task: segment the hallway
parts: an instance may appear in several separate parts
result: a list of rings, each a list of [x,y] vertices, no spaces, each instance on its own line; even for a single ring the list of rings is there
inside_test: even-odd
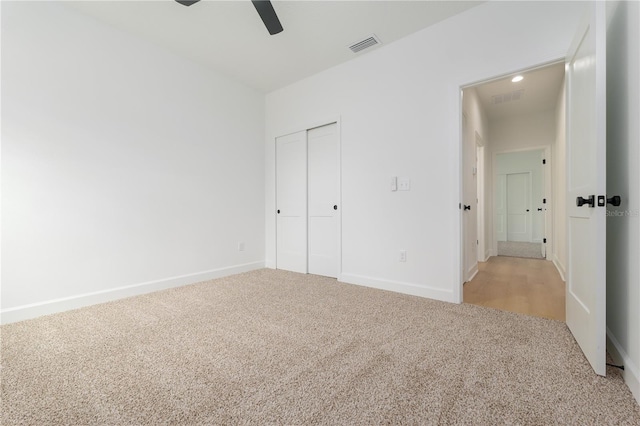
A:
[[[565,285],[552,262],[545,260],[498,256],[493,256],[486,262],[478,262],[479,271],[472,280],[464,284],[463,291],[463,301],[467,303],[561,321],[565,321]]]

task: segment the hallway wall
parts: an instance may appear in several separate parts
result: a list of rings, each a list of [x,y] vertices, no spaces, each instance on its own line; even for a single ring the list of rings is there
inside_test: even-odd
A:
[[[607,195],[621,195],[622,203],[619,207],[607,206],[607,241],[606,245],[607,259],[607,331],[610,352],[616,355],[616,361],[625,364],[624,377],[636,399],[640,402],[640,265],[638,261],[640,254],[640,123],[640,13],[640,2],[621,2],[608,3],[607,61]]]
[[[554,114],[556,126],[555,138],[552,147],[552,177],[553,183],[552,190],[553,222],[553,247],[551,255],[549,259],[553,261],[564,280],[566,275],[567,255],[567,235],[566,230],[567,226],[566,205],[566,140],[565,83],[563,82],[558,98]]]
[[[491,180],[491,141],[487,116],[482,105],[475,89],[471,88],[464,90],[463,101],[463,111],[466,111],[469,121],[470,130],[473,137],[471,149],[476,150],[476,133],[481,139],[485,149],[484,156],[484,164],[478,168],[482,171],[485,184],[484,193],[478,195],[484,197],[483,202],[485,212],[484,217],[485,244],[484,251],[488,258],[491,248],[492,223],[491,216],[486,215],[486,206],[491,203],[491,191],[488,190]],[[475,179],[481,179],[479,175]],[[477,228],[480,229],[480,223]]]

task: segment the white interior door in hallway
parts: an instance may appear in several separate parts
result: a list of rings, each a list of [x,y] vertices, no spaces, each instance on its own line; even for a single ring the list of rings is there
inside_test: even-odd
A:
[[[507,241],[531,242],[531,187],[531,173],[515,173],[506,175],[506,186],[507,228]]]
[[[339,216],[339,136],[337,122],[278,138],[276,142],[276,205],[277,211],[276,268],[326,276],[337,278],[339,270]]]

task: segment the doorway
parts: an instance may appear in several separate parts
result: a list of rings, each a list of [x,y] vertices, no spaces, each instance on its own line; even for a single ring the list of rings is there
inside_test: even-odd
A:
[[[563,101],[564,85],[564,61],[523,70],[463,88],[462,137],[462,187],[463,201],[461,205],[463,275],[462,292],[464,302],[482,301],[483,305],[505,308],[510,297],[520,304],[519,312],[535,315],[535,311],[546,306],[564,306],[564,287],[558,292],[558,281],[563,283],[563,274],[558,272],[552,255],[554,240],[566,238],[561,228],[558,232],[554,229],[554,200],[561,202],[564,184],[556,169],[564,167],[564,158],[560,156],[558,165],[552,161],[558,144],[564,143]],[[479,167],[469,167],[469,157],[481,158],[476,143],[472,152],[468,135],[478,133],[483,141],[482,165],[485,170],[481,172]],[[467,263],[472,248],[468,246],[472,235],[476,244],[478,256],[477,273],[472,276],[464,273],[474,268]],[[523,276],[528,278],[526,283],[521,280],[518,289],[536,291],[517,293],[514,287],[501,287],[497,284],[513,283]],[[476,220],[466,220],[467,206],[477,206]],[[554,319],[564,318],[564,307],[561,312],[553,312]],[[511,278],[496,272],[508,270]],[[516,260],[527,257],[534,258],[530,261]],[[474,300],[468,297],[473,292],[477,296]],[[545,297],[553,297],[548,302],[540,299]],[[496,259],[499,255],[508,265]],[[480,242],[484,233],[484,241],[482,248]]]
[[[495,203],[494,210],[495,236],[494,244],[498,256],[522,257],[540,259],[546,258],[546,235],[551,233],[550,224],[544,219],[548,212],[546,199],[550,197],[545,182],[551,179],[545,175],[546,169],[551,169],[550,155],[544,147],[539,149],[523,150],[496,153],[494,157],[494,197]]]

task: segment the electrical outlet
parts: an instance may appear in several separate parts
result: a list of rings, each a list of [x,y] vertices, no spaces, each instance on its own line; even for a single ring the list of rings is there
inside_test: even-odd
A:
[[[245,251],[245,243],[243,242],[239,242],[238,245],[238,251]]]
[[[402,262],[406,262],[406,258],[407,254],[406,250],[400,250],[399,257],[399,261]]]
[[[406,177],[401,177],[403,178],[398,178],[398,190],[401,191],[409,191],[411,187],[411,183],[410,179]]]

